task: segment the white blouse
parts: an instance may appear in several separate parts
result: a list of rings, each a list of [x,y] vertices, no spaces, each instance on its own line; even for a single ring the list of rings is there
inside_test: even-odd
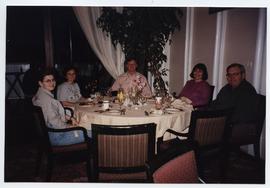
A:
[[[71,84],[67,82],[65,82],[61,84],[57,87],[57,99],[60,101],[65,101],[74,102],[78,101],[81,97],[80,89],[77,83],[73,83]]]

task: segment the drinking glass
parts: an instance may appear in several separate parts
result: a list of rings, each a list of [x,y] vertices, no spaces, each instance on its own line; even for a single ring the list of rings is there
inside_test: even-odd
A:
[[[143,96],[140,96],[139,100],[143,106],[147,101],[147,98]]]
[[[122,106],[125,100],[125,96],[124,95],[120,95],[119,97],[118,95],[118,100],[120,108],[121,111],[122,107]]]
[[[171,107],[171,103],[173,102],[173,97],[169,95],[166,95],[165,99],[164,97],[164,102],[166,107]]]
[[[124,92],[122,88],[119,88],[117,95],[117,97],[120,107],[120,111],[121,109],[121,108],[125,100],[125,96]]]
[[[162,108],[162,97],[156,97],[155,106],[156,109],[159,110]]]

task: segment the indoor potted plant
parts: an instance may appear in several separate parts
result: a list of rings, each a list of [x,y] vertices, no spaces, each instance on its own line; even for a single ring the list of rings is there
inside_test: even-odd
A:
[[[163,63],[167,61],[167,57],[163,52],[165,46],[168,40],[170,41],[170,36],[176,29],[180,29],[180,24],[179,19],[182,15],[182,11],[178,8],[174,7],[155,8],[147,7],[124,7],[120,13],[115,9],[110,7],[102,8],[102,13],[97,22],[97,26],[101,28],[106,33],[111,36],[112,42],[115,45],[119,43],[126,57],[134,57],[139,60],[140,63],[138,69],[146,75],[147,70],[150,71],[154,78],[153,86],[156,94],[158,93],[162,95],[166,94],[168,90],[167,89],[168,83],[163,80],[162,76],[167,76],[167,69],[161,68]]]

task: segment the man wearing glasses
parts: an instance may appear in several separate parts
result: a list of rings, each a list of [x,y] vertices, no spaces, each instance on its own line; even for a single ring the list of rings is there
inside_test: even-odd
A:
[[[233,126],[233,134],[240,134],[243,130],[251,128],[247,125],[254,121],[254,115],[256,111],[256,100],[257,94],[255,89],[245,78],[245,69],[243,65],[234,63],[227,67],[226,72],[227,72],[226,77],[228,82],[219,92],[216,99],[212,103],[211,107],[218,108],[228,108],[233,107],[234,111],[231,118],[231,122]]]

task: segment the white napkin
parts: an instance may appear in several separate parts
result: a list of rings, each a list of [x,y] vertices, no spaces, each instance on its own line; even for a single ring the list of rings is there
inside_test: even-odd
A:
[[[123,105],[127,107],[130,103],[130,99],[127,97],[124,102]]]
[[[156,115],[162,115],[163,114],[163,110],[159,110],[151,108],[151,114]]]
[[[192,104],[192,102],[189,98],[185,97],[181,97],[181,100],[186,103],[188,104]]]
[[[187,102],[180,100],[182,99],[175,99],[172,103],[171,105],[175,108],[186,110],[193,110],[193,106],[191,104],[185,103]]]

